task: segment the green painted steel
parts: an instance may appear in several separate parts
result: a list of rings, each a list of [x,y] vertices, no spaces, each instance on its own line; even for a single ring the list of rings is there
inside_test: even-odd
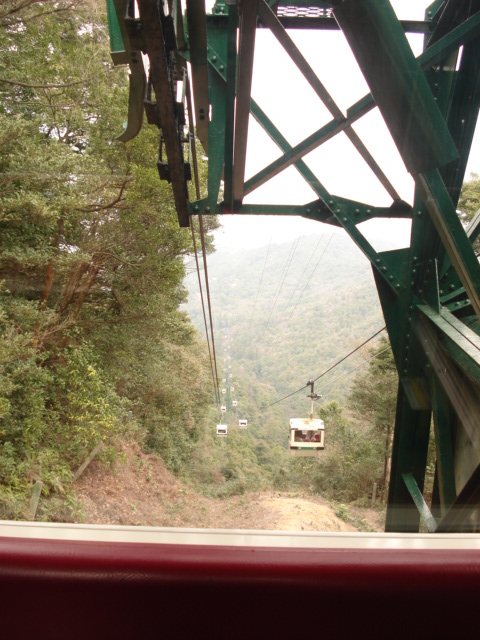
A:
[[[120,26],[115,7],[114,0],[106,0],[108,25],[110,40],[110,49],[112,60],[115,64],[126,64],[128,60],[126,55],[125,46]]]
[[[465,229],[455,213],[480,106],[480,1],[465,0],[437,0],[428,7],[423,21],[398,21],[388,0],[285,1],[243,0],[215,4],[211,14],[206,14],[202,3],[187,0],[184,21],[186,35],[178,34],[176,58],[190,61],[198,136],[208,157],[208,195],[189,203],[186,189],[174,184],[177,206],[190,215],[230,212],[234,215],[296,215],[343,228],[370,261],[399,376],[386,523],[387,531],[416,532],[422,518],[431,531],[479,530],[480,477],[480,266],[471,246],[480,232],[480,213]],[[293,144],[272,115],[251,97],[252,58],[255,27],[269,30],[326,109],[331,120],[319,122],[314,132]],[[341,29],[372,92],[342,111],[316,72],[315,60],[307,60],[288,28],[315,29],[319,40],[318,57],[322,56],[322,30]],[[306,155],[340,136],[345,136],[391,200],[390,207],[357,201],[329,191],[321,172],[313,169]],[[384,169],[358,135],[357,122],[378,107],[416,187],[413,203],[402,202]],[[413,223],[409,248],[378,253],[363,235],[360,223],[378,218],[405,218]],[[255,203],[256,190],[288,168],[294,168],[316,196],[312,203]],[[278,149],[278,156],[245,181],[243,177],[250,114]],[[436,460],[433,493],[429,509],[423,497],[430,437],[435,439]],[[424,51],[415,59],[405,36],[405,30],[424,34]],[[155,71],[159,52],[147,42],[145,48]],[[133,41],[125,43],[126,52],[138,49]],[[299,112],[290,115],[295,120],[304,116]],[[177,5],[168,0],[172,12]],[[278,64],[273,55],[270,64]]]
[[[131,41],[128,34],[132,32],[131,25],[135,27],[139,24],[135,19],[127,14],[128,0],[107,0],[107,12],[110,36],[111,57],[114,65],[123,65],[130,64],[131,72],[129,76],[129,92],[128,115],[122,133],[116,137],[121,142],[127,142],[137,136],[143,125],[144,104],[147,83],[146,74],[140,50],[142,46],[141,42],[137,40]]]
[[[455,206],[450,197],[446,186],[438,170],[434,170],[425,175],[417,176],[417,187],[445,249],[468,296],[476,314],[480,317],[480,266],[474,252],[469,239],[466,234],[456,213]]]
[[[206,15],[204,3],[194,0],[188,0],[186,18],[188,37],[188,59],[192,67],[192,74],[193,92],[195,96],[195,109],[196,135],[208,154],[208,118],[209,110],[208,77]]]
[[[381,111],[408,170],[414,175],[444,165],[459,157],[455,145],[419,65],[414,56],[403,31],[388,0],[346,0],[334,8],[334,14],[346,37],[368,83],[375,101]]]
[[[430,511],[416,482],[412,473],[404,473],[402,476],[406,486],[429,532],[434,532],[437,527],[437,522]]]
[[[225,185],[224,200],[226,207],[226,211],[233,211],[234,207],[233,186],[233,176],[234,142],[233,132],[235,124],[235,106],[237,79],[237,30],[239,18],[236,6],[231,6],[228,13],[227,36],[227,64],[226,87],[226,102],[225,135],[224,180]]]
[[[438,519],[442,519],[451,507],[456,498],[454,470],[454,453],[456,430],[455,431],[456,418],[449,401],[443,388],[438,381],[434,378],[431,385],[432,399],[434,410],[434,421],[436,456],[435,485],[434,496],[437,492],[436,498],[433,502],[435,510],[433,515]]]

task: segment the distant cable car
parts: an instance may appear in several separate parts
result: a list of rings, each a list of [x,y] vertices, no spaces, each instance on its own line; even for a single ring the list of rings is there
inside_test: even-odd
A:
[[[222,413],[225,413],[226,411],[226,407],[225,405],[221,405],[221,407],[220,408]]]
[[[230,380],[232,378],[232,374],[230,372],[229,376]]]
[[[228,428],[226,424],[218,424],[216,427],[216,435],[219,436],[226,437],[227,435],[227,430]]]
[[[324,439],[324,424],[323,420],[313,418],[313,402],[321,397],[314,393],[314,381],[311,380],[306,383],[311,386],[311,394],[308,396],[311,400],[311,409],[309,418],[294,418],[290,419],[289,447],[292,456],[305,457],[318,457],[321,451],[325,448]]]
[[[222,394],[226,394],[226,388],[222,388]]]
[[[230,387],[230,392],[233,392],[234,391],[234,387],[232,387],[234,386]]]
[[[223,378],[222,381],[224,383],[226,383],[226,378]]]
[[[232,403],[233,407],[237,407],[238,406],[238,402],[237,400],[233,400]]]
[[[238,423],[239,428],[242,429],[247,429],[248,423],[249,422],[245,419],[240,419]]]

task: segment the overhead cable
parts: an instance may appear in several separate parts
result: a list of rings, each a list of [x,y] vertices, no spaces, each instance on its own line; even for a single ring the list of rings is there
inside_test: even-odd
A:
[[[385,325],[383,328],[378,331],[360,345],[354,349],[345,356],[338,361],[328,369],[313,380],[314,383],[340,364],[377,336],[386,329]],[[268,408],[283,401],[284,400],[304,390],[312,381],[309,381],[304,386],[297,390],[266,406]]]
[[[377,336],[386,329],[385,325],[383,328],[378,331],[365,341],[345,356],[337,362],[331,367],[317,377],[312,381],[315,382],[324,376],[341,363],[360,349]]]
[[[390,345],[374,355],[360,364],[339,376],[328,382],[320,389],[320,393],[324,392],[325,389],[341,379],[349,375],[357,370],[362,367],[366,365],[379,356],[385,352],[391,349]]]
[[[211,347],[206,315],[204,298],[203,297],[203,290],[201,280],[197,249],[192,217],[190,219],[190,225],[194,249],[196,266],[199,286],[202,310],[204,321],[205,330],[211,370],[213,381],[214,392],[217,404],[220,402],[219,394],[218,377],[215,376],[215,372],[214,361],[212,357],[212,351]]]
[[[287,319],[282,322],[284,328],[287,327],[300,301],[301,301],[306,290],[322,259],[330,242],[334,235],[334,233],[332,233],[325,246],[323,250],[304,287],[297,299],[291,312]],[[320,235],[319,239],[315,248],[312,253],[308,262],[299,280],[300,281],[302,280],[311,262],[313,257],[317,250],[324,235]],[[272,344],[272,347],[276,345],[276,344],[280,338],[280,332],[278,332],[276,337]]]
[[[280,293],[282,289],[287,275],[289,270],[300,239],[300,237],[298,237],[289,254],[283,270],[283,272],[278,285],[275,298],[268,317],[263,329],[261,337],[262,339],[265,334],[266,330],[268,326],[279,297]]]
[[[218,407],[220,404],[220,395],[213,328],[207,266],[206,259],[206,250],[204,238],[203,219],[198,215],[204,266],[204,274],[210,323],[210,330],[212,347],[210,341],[205,308],[196,243],[192,216],[190,219],[190,226],[192,235],[198,279],[207,341],[213,385],[216,400]],[[192,138],[191,148],[195,187],[197,201],[201,197],[199,181],[196,147],[193,121],[190,82],[188,77],[186,84],[186,90],[187,106],[190,134]]]
[[[305,292],[309,284],[321,261],[335,233],[332,233],[325,246],[318,260],[307,281],[302,291],[298,297],[296,302],[287,320],[287,322],[290,320]],[[311,257],[308,263],[300,279],[302,279],[311,261]],[[320,236],[317,245],[314,250],[314,254],[315,253],[320,243],[322,236]],[[312,255],[313,258],[313,252]]]
[[[270,239],[262,271],[260,278],[259,284],[257,290],[255,301],[251,317],[252,330],[254,326],[254,317],[257,303],[259,294],[261,287],[265,270],[266,265],[268,258],[272,242],[273,236],[271,236]]]

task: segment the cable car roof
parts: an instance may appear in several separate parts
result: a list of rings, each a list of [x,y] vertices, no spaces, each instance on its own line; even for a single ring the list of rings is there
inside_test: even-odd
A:
[[[324,430],[324,424],[323,420],[319,419],[301,418],[291,418],[290,421],[290,429],[300,429],[305,430],[303,429],[314,430]]]

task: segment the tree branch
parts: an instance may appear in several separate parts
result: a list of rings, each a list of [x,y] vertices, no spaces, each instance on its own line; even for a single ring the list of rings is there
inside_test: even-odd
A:
[[[47,15],[68,11],[74,8],[79,4],[79,0],[72,0],[65,5],[59,7],[57,6],[49,10],[40,11],[40,12],[29,15],[24,15],[19,17],[15,14],[25,11],[37,4],[48,4],[48,0],[45,2],[41,0],[21,0],[19,3],[0,12],[0,26],[8,27],[15,23],[24,23],[29,22]]]
[[[85,207],[79,207],[75,208],[76,211],[84,213],[92,213],[107,210],[117,205],[123,198],[123,193],[129,183],[131,182],[132,178],[125,178],[123,184],[121,184],[119,194],[113,200],[106,204],[102,205],[93,205]]]
[[[87,83],[90,79],[94,78],[96,74],[79,80],[68,83],[58,84],[42,84],[28,83],[14,80],[10,80],[6,78],[0,77],[0,83],[3,83],[11,85],[25,88],[42,89],[60,89],[67,88],[73,86],[82,84],[83,85]],[[103,72],[109,69],[106,69],[101,71]]]

